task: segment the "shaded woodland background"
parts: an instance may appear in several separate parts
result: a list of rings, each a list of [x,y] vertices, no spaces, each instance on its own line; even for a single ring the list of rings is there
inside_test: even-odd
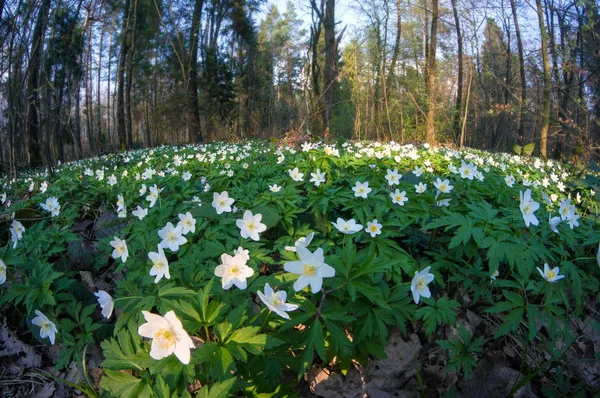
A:
[[[289,5],[284,13],[260,0],[0,0],[0,174],[14,173],[25,167],[57,163],[119,150],[169,144],[252,138],[280,138],[286,134],[388,140],[400,142],[441,142],[507,152],[515,145],[536,142],[536,155],[564,159],[598,154],[600,137],[600,14],[596,0],[344,0],[360,14],[362,27],[350,30],[336,18],[335,0],[303,0]],[[311,15],[311,24],[304,25],[299,15]]]

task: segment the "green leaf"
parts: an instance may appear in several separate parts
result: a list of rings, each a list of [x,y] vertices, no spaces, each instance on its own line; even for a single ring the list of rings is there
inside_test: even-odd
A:
[[[201,388],[196,397],[199,398],[220,398],[229,396],[229,394],[238,378],[234,377],[220,382],[215,383],[211,386],[205,386]]]
[[[507,315],[505,319],[505,323],[502,324],[497,332],[494,337],[496,338],[507,334],[516,329],[520,324],[523,318],[524,311],[524,307],[519,307]]]
[[[436,328],[444,323],[453,325],[456,321],[456,313],[452,310],[461,306],[457,301],[448,299],[447,297],[442,297],[436,302],[434,302],[430,305],[418,309],[415,314],[417,318],[423,320],[425,328],[425,332],[427,335],[431,335],[438,329]],[[423,299],[424,302],[431,303],[432,299]]]
[[[230,370],[235,366],[233,357],[229,351],[224,347],[218,347],[210,363],[210,374],[212,378],[217,379],[221,379],[228,375]]]
[[[308,334],[308,339],[306,348],[306,352],[311,352],[316,351],[320,358],[324,361],[326,360],[325,341],[322,326],[318,318],[314,318],[316,319],[310,327]]]
[[[173,283],[164,286],[158,293],[159,298],[180,297],[193,295],[197,293],[193,291],[183,287],[177,286]]]
[[[536,143],[532,142],[528,144],[526,144],[523,148],[522,153],[527,156],[531,156],[535,148],[535,144]]]
[[[117,339],[111,338],[102,342],[101,345],[105,359],[102,363],[103,368],[117,370],[142,370],[152,365],[153,361],[147,352],[140,349],[132,339],[131,334],[125,329],[117,333]]]
[[[524,302],[523,298],[519,295],[515,293],[508,291],[504,290],[502,293],[507,299],[513,303],[517,304],[519,306],[523,306]]]
[[[101,389],[106,391],[114,397],[127,397],[140,396],[142,391],[148,386],[146,381],[125,373],[108,369],[104,369],[104,374],[100,382]]]

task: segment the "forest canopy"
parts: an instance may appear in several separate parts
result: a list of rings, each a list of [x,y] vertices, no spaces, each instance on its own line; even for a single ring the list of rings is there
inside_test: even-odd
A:
[[[537,156],[561,159],[598,154],[600,135],[600,15],[595,0],[489,0],[481,3],[470,0],[422,0],[414,2],[403,0],[313,0],[278,6],[262,0],[29,0],[0,0],[0,173],[7,174],[24,167],[47,165],[121,150],[162,145],[251,138],[279,138],[289,136],[338,137],[416,142],[438,142],[508,152],[534,142]],[[351,9],[356,20],[350,26],[336,9]]]

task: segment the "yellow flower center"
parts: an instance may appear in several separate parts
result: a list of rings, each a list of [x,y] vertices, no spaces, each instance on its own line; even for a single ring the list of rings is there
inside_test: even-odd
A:
[[[40,327],[43,332],[48,332],[50,328],[50,325],[47,323],[43,322],[40,326]]]
[[[556,275],[553,270],[548,270],[546,273],[547,278],[550,280],[554,279],[556,276]]]
[[[524,212],[527,214],[531,213],[531,208],[529,204],[528,204],[524,206]]]
[[[161,259],[157,259],[153,261],[153,268],[156,270],[158,270],[164,267],[164,263]]]
[[[249,231],[253,231],[255,229],[255,225],[254,222],[251,222],[247,224],[247,228]]]
[[[273,295],[270,300],[271,304],[276,308],[278,308],[282,306],[284,302],[283,301],[279,296],[280,295]]]
[[[373,225],[370,227],[370,231],[373,232],[377,232],[378,230],[377,226]]]
[[[175,233],[171,231],[172,232],[168,232],[167,236],[167,240],[172,241],[176,240],[176,235]]]
[[[427,284],[426,283],[424,279],[425,278],[419,278],[417,282],[417,289],[420,290],[425,290]]]
[[[164,328],[157,331],[154,337],[160,347],[164,349],[167,349],[176,344],[176,334],[169,328]]]
[[[312,265],[307,264],[303,264],[303,273],[307,276],[311,276],[315,274],[316,272],[316,267]]]
[[[230,268],[229,267],[229,272],[230,276],[237,276],[240,272],[240,268],[238,266],[234,266]]]
[[[225,205],[225,201],[223,200],[219,200],[218,203],[220,207],[226,206]]]
[[[447,185],[445,184],[441,184],[440,186],[440,190],[442,191],[446,191],[447,189]]]

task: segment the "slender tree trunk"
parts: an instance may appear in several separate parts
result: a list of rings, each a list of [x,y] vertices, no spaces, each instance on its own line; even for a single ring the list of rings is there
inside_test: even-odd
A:
[[[41,86],[39,79],[42,55],[43,40],[51,2],[51,0],[43,0],[40,7],[32,37],[31,55],[29,60],[28,69],[27,99],[26,112],[26,135],[29,160],[30,166],[35,167],[40,166],[42,162],[40,143],[41,136],[39,122],[39,97],[38,92]]]
[[[432,0],[431,27],[431,33],[429,41],[429,47],[426,70],[428,97],[428,107],[426,125],[426,141],[430,144],[435,143],[435,127],[434,123],[435,115],[436,79],[436,64],[437,66],[436,57],[437,29],[438,19],[438,0]]]
[[[133,26],[129,34],[130,40],[130,47],[128,51],[126,67],[127,69],[126,75],[125,100],[126,122],[126,132],[127,148],[132,148],[134,138],[133,133],[134,125],[133,121],[132,102],[133,66],[133,60],[136,49],[136,41],[138,13],[137,8],[138,4],[138,0],[134,0],[133,15]]]
[[[527,107],[526,101],[527,99],[527,84],[524,64],[523,43],[522,45],[521,35],[516,7],[515,0],[510,0],[511,7],[515,29],[517,44],[519,62],[519,66],[521,85],[521,97],[519,106],[520,108],[520,114],[518,132],[519,141],[523,144],[526,140],[524,130]]]
[[[128,42],[129,16],[131,4],[131,0],[127,0],[125,5],[121,33],[121,45],[117,77],[117,128],[117,133],[119,140],[120,150],[127,150],[126,124],[125,117],[125,100],[124,96],[125,88],[125,74],[126,60],[128,52]]]
[[[542,7],[541,0],[536,0],[537,11],[540,31],[541,35],[541,52],[543,64],[544,82],[542,99],[543,103],[542,118],[540,132],[540,154],[542,158],[547,158],[547,142],[551,108],[551,103],[550,92],[551,88],[550,73],[548,50],[548,36],[545,25],[543,8]]]
[[[112,58],[110,54],[110,48],[113,42],[113,33],[111,32],[109,40],[108,68],[107,79],[107,95],[106,93],[107,101],[107,140],[109,144],[111,149],[115,148],[113,137],[112,126],[112,119],[114,104],[112,100],[111,83],[111,76]]]
[[[95,153],[97,154],[101,147],[101,143],[103,142],[102,125],[102,110],[101,87],[102,56],[104,37],[105,33],[104,24],[102,24],[101,29],[101,33],[99,46],[98,61],[97,84],[97,124],[98,133],[95,142],[94,141]]]
[[[190,35],[189,70],[189,81],[187,87],[187,101],[190,137],[196,142],[202,142],[203,140],[200,123],[198,89],[198,53],[201,16],[203,5],[203,0],[195,0]]]
[[[330,117],[333,104],[335,89],[335,83],[337,75],[337,50],[335,32],[335,0],[325,0],[325,13],[323,23],[325,39],[325,55],[326,73],[324,98],[325,102],[324,107],[324,117],[326,133],[329,132],[330,126]]]
[[[463,80],[464,63],[463,56],[463,41],[462,32],[460,26],[460,21],[456,4],[456,0],[451,0],[455,23],[457,37],[458,53],[458,71],[457,92],[455,108],[455,113],[453,123],[453,129],[456,137],[460,137],[460,122],[462,111],[462,102]]]
[[[92,24],[90,26],[88,36],[86,56],[86,67],[84,83],[86,94],[86,112],[88,145],[90,153],[94,154],[96,147],[94,144],[95,139],[94,122],[94,117],[92,105],[93,101],[93,86],[91,72],[92,74],[92,53],[91,40],[93,32]]]

